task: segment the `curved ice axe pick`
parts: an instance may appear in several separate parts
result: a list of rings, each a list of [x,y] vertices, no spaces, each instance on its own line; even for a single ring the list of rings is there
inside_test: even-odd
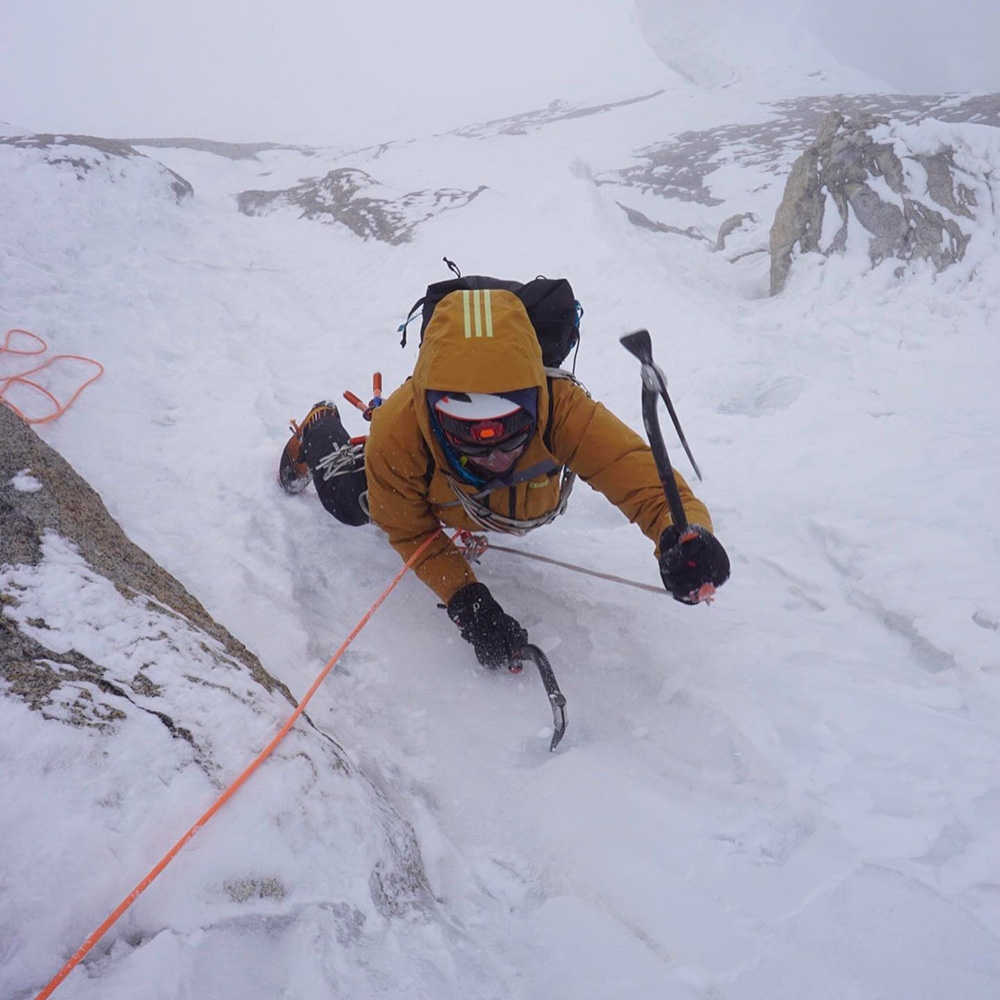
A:
[[[550,663],[542,650],[533,644],[525,644],[516,655],[518,660],[526,659],[534,662],[538,669],[552,710],[554,731],[550,745],[550,752],[554,751],[565,733],[567,723],[565,707],[566,700],[559,687]]]
[[[642,412],[644,424],[664,492],[670,509],[673,522],[680,534],[678,545],[695,536],[697,532],[689,526],[660,427],[657,411],[657,398],[662,397],[683,447],[699,480],[703,478],[688,444],[667,391],[667,380],[661,369],[654,363],[650,334],[645,328],[619,338],[622,345],[640,361],[642,382]],[[710,584],[705,584],[697,593],[698,602],[711,600],[716,589]]]

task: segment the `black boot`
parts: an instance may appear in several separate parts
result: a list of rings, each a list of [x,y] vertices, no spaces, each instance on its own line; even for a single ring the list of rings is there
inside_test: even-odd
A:
[[[310,472],[318,495],[324,507],[342,523],[355,525],[368,524],[367,483],[364,465],[364,439],[352,444],[350,436],[344,428],[335,408],[333,413],[325,413],[304,429],[301,454]]]
[[[315,403],[301,424],[291,421],[290,427],[292,435],[283,450],[279,462],[278,479],[282,488],[289,494],[297,494],[307,488],[312,478],[312,472],[303,451],[304,440],[306,433],[319,423],[334,419],[342,432],[337,408],[334,404],[326,401]]]

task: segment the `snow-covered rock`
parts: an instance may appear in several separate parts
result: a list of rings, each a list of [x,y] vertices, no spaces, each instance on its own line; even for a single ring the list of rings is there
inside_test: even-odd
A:
[[[111,181],[121,180],[128,177],[134,165],[132,161],[138,161],[140,172],[148,167],[150,172],[179,201],[192,195],[193,190],[189,182],[175,172],[149,159],[126,142],[92,136],[40,134],[0,136],[0,144],[22,150],[37,151],[36,161],[59,168],[71,174],[79,181],[87,180],[90,175]]]
[[[296,208],[303,218],[342,224],[362,238],[371,238],[394,245],[410,241],[418,225],[444,211],[467,205],[485,189],[485,184],[473,190],[445,189],[390,193],[365,171],[353,168],[340,168],[329,171],[323,178],[309,179],[290,189],[274,191],[252,190],[242,192],[237,198],[240,211],[250,216],[261,215],[283,208]]]
[[[4,807],[0,812],[0,996],[32,997],[128,892],[276,734],[295,704],[289,692],[177,582],[125,536],[93,490],[10,410],[0,405],[0,768],[4,775]],[[463,957],[449,957],[456,934],[438,921],[413,831],[356,769],[334,739],[302,718],[260,770],[96,946],[59,992],[66,997],[138,996],[154,978],[173,996],[276,997],[293,976],[324,983],[346,997],[406,996],[407,968],[421,967],[421,978],[441,962],[441,995],[448,995]],[[230,960],[232,940],[253,944],[236,965]],[[388,948],[398,958],[392,969],[373,959]]]
[[[975,228],[985,224],[995,227],[997,198],[994,155],[973,150],[965,132],[983,126],[945,127],[933,120],[907,125],[873,114],[850,119],[839,113],[829,114],[816,140],[794,163],[770,233],[771,294],[782,291],[795,253],[845,253],[849,243],[860,239],[873,266],[890,257],[903,262],[926,260],[939,272],[963,258]]]

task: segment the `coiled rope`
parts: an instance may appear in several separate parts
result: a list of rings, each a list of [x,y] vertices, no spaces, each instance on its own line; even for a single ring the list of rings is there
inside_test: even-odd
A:
[[[0,402],[4,403],[28,424],[43,424],[57,419],[71,407],[84,389],[103,375],[105,370],[100,363],[90,358],[73,354],[57,354],[28,369],[9,376],[0,374]],[[79,385],[68,400],[64,404],[48,389],[30,377],[52,367],[55,363],[62,361],[77,361],[96,368],[96,372]],[[41,357],[48,349],[47,343],[37,335],[20,327],[7,330],[3,343],[0,347],[0,355],[6,354],[22,357]],[[15,386],[22,386],[45,397],[54,410],[43,417],[30,417],[7,398],[8,391]],[[15,336],[30,338],[34,346],[24,349],[12,346]]]

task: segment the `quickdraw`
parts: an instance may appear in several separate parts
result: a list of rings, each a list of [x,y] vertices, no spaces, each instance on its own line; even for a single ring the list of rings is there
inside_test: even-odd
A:
[[[380,372],[374,372],[373,379],[372,399],[366,404],[357,396],[346,389],[343,394],[345,399],[362,412],[363,419],[370,422],[375,409],[382,405],[384,400],[382,396],[382,377]]]

